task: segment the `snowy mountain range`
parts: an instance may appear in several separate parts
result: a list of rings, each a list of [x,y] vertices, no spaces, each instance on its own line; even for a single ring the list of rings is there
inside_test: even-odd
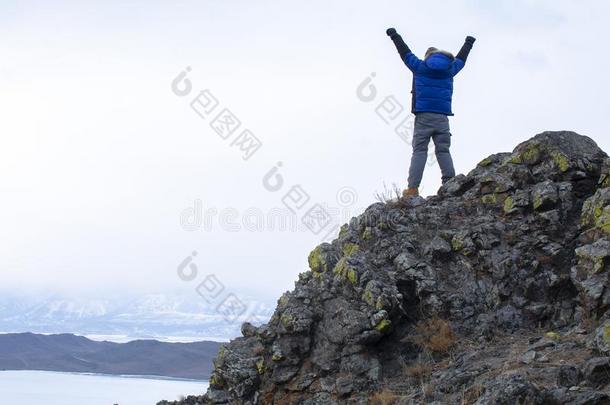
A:
[[[44,296],[31,296],[11,294],[0,294],[0,332],[67,333],[73,333],[96,338],[119,341],[147,338],[169,341],[226,340],[239,335],[241,322],[248,321],[254,324],[261,324],[267,321],[272,313],[275,303],[255,301],[252,297],[240,297],[238,306],[233,313],[227,312],[228,302],[207,302],[197,294],[151,294],[132,297],[90,298],[77,298],[54,295]]]

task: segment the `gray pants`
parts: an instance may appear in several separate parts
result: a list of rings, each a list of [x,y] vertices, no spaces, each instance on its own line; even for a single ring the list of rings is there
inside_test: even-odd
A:
[[[445,114],[429,113],[417,113],[415,118],[414,129],[414,134],[412,143],[413,151],[409,172],[408,187],[416,188],[420,186],[427,158],[428,146],[430,139],[434,141],[436,158],[441,170],[442,178],[443,183],[456,175],[450,153],[451,136],[448,118]]]

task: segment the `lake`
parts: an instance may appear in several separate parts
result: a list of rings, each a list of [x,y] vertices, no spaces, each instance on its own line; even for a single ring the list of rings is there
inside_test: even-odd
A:
[[[37,371],[0,371],[0,391],[2,398],[2,403],[14,403],[28,405],[44,404],[49,405],[153,405],[162,399],[173,400],[177,399],[182,395],[202,394],[207,388],[208,382],[141,377],[96,375]]]

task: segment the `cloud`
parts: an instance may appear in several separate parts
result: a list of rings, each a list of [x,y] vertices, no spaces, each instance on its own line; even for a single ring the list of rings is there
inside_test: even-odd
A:
[[[550,67],[550,62],[544,50],[520,50],[507,56],[507,64],[511,66],[533,72],[538,72],[546,70]]]
[[[498,24],[504,28],[517,29],[521,29],[526,28],[539,30],[557,27],[565,23],[566,19],[565,14],[561,11],[562,5],[567,4],[564,0],[556,1],[512,0],[497,0],[493,1],[477,0],[467,0],[466,3],[472,10],[480,15],[494,24]]]

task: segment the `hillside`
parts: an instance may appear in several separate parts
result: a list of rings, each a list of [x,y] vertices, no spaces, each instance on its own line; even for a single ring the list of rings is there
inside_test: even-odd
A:
[[[483,159],[468,175],[460,175],[443,185],[436,196],[372,204],[362,215],[343,226],[336,240],[316,247],[309,256],[310,269],[300,275],[293,291],[283,294],[269,323],[258,328],[244,323],[241,336],[223,347],[217,355],[209,390],[204,397],[190,397],[179,404],[272,404],[276,405],[387,404],[610,404],[610,322],[608,318],[610,254],[610,158],[589,138],[570,132],[545,132],[517,146],[512,153],[499,153]]]
[[[126,343],[99,342],[71,334],[43,335],[28,333],[17,333],[15,334],[0,334],[0,370],[35,370],[113,374],[150,375],[180,378],[208,379],[212,369],[212,360],[218,351],[220,344],[216,342],[166,343],[153,340],[138,340]]]

